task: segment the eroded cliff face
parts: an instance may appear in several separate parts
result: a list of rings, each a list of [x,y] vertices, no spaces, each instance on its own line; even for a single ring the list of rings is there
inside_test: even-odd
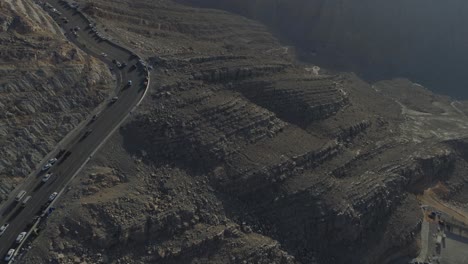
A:
[[[67,41],[51,18],[32,2],[21,0],[17,1],[1,1],[0,9],[0,106],[2,110],[0,114],[0,175],[1,181],[0,199],[4,198],[23,178],[33,171],[48,152],[55,148],[56,144],[85,118],[104,98],[112,82],[110,74],[104,65],[83,53]]]
[[[282,35],[285,42],[290,42],[302,51],[302,58],[308,61],[333,68],[349,70],[371,79],[387,79],[397,77],[406,77],[424,85],[439,93],[461,98],[468,98],[466,87],[468,82],[465,76],[465,70],[468,59],[466,52],[468,46],[466,30],[468,5],[464,0],[436,1],[403,1],[370,0],[358,1],[334,0],[256,0],[252,1],[212,0],[180,0],[184,2],[206,7],[218,8],[238,13],[263,22]]]
[[[400,79],[368,84],[353,74],[333,74],[296,62],[292,50],[285,47],[260,23],[218,10],[193,8],[168,1],[93,0],[81,2],[87,12],[108,29],[107,34],[142,54],[153,67],[151,88],[143,103],[77,179],[61,205],[68,210],[56,210],[44,227],[45,231],[34,244],[24,263],[62,262],[173,263],[389,263],[396,257],[418,255],[415,241],[421,218],[416,194],[440,180],[454,187],[453,196],[465,187],[468,164],[462,151],[453,145],[467,137],[468,118],[465,114],[468,107],[437,95],[405,79]]]

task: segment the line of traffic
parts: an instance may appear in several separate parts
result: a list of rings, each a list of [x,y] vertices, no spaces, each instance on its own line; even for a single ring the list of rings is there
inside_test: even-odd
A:
[[[117,94],[108,100],[106,108],[92,116],[82,130],[71,138],[69,142],[60,148],[53,157],[45,163],[35,177],[28,177],[27,181],[16,195],[12,203],[8,204],[2,211],[2,218],[0,224],[4,222],[0,229],[0,254],[6,253],[4,260],[11,262],[20,252],[21,248],[31,234],[35,232],[36,228],[52,211],[55,202],[95,153],[119,127],[136,107],[140,104],[147,92],[150,82],[148,69],[144,62],[132,52],[109,41],[96,30],[95,23],[91,23],[85,16],[78,11],[78,6],[63,0],[49,0],[56,3],[55,7],[49,3],[44,3],[43,7],[62,27],[68,39],[86,52],[102,60],[117,77]],[[134,82],[135,79],[140,81]]]

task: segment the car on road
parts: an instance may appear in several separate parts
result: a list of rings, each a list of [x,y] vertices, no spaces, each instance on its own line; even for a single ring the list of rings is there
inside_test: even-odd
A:
[[[68,158],[71,154],[71,151],[66,151],[64,155],[63,154],[63,158],[59,161],[62,162]]]
[[[4,260],[9,262],[12,258],[15,252],[15,249],[10,249],[5,256]]]
[[[85,138],[89,136],[92,132],[92,130],[87,130],[83,136],[83,138]]]
[[[44,183],[46,182],[50,179],[53,174],[54,173],[47,173],[42,179],[41,181]]]
[[[58,193],[57,192],[53,192],[49,197],[49,202],[52,202],[57,197]]]
[[[58,158],[62,157],[65,152],[65,150],[64,149],[60,149],[56,156],[56,158]]]
[[[124,62],[122,63],[120,68],[124,68],[128,65]]]
[[[18,244],[22,242],[24,239],[27,233],[25,232],[21,232],[17,237],[15,242]]]
[[[9,224],[8,223],[4,224],[4,225],[0,227],[0,236],[3,235],[6,230],[9,226]]]
[[[132,80],[130,80],[127,82],[127,86],[132,86]]]
[[[41,216],[37,215],[33,217],[26,227],[29,229],[35,225],[37,221],[40,217]]]
[[[49,160],[48,163],[52,165],[56,163],[57,162],[57,158],[53,158]]]
[[[91,119],[91,121],[95,122],[93,121],[97,120],[98,116],[99,115],[93,115]]]
[[[48,163],[42,167],[41,171],[45,171],[49,170],[52,166],[53,164]]]
[[[25,196],[27,192],[24,190],[23,190],[19,192],[15,198],[16,203],[17,202],[21,201],[21,199]]]
[[[110,100],[111,105],[112,104],[115,103],[118,99],[118,97],[116,96],[114,97]]]

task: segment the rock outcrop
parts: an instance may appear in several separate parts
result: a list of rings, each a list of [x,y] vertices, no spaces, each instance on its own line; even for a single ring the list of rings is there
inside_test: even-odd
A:
[[[152,87],[140,107],[94,159],[65,197],[63,213],[59,210],[44,223],[44,232],[26,258],[27,263],[79,261],[125,263],[390,263],[396,255],[410,258],[418,253],[414,241],[421,219],[416,194],[439,180],[461,189],[468,167],[463,150],[452,145],[466,137],[468,124],[464,104],[455,104],[448,98],[435,95],[425,89],[412,89],[415,84],[406,80],[391,80],[370,85],[352,74],[333,73],[296,62],[292,49],[283,46],[258,22],[217,10],[192,8],[169,1],[118,1],[94,0],[81,3],[86,12],[107,28],[108,35],[145,56],[154,69],[151,73]],[[405,98],[409,94],[417,100]]]

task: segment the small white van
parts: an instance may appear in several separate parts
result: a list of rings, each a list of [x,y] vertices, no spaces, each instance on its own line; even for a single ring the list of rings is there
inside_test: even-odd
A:
[[[20,202],[23,197],[25,196],[27,192],[24,190],[23,190],[19,192],[15,199],[16,202]]]

